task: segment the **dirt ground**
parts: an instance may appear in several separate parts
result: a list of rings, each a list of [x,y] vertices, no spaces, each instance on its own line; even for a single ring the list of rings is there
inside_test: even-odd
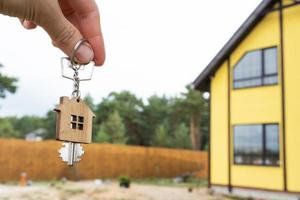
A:
[[[129,189],[121,188],[119,187],[117,182],[104,182],[106,183],[92,181],[68,182],[64,183],[34,183],[30,186],[23,186],[23,187],[11,184],[0,185],[0,200],[72,200],[222,200],[227,198],[219,196],[212,196],[208,194],[206,188],[202,187],[194,188],[192,192],[189,192],[187,187],[165,186],[160,186],[148,184],[137,184],[133,183]]]

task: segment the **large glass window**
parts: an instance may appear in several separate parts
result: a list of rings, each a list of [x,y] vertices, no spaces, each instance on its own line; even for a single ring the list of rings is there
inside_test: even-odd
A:
[[[259,165],[279,165],[279,135],[278,124],[258,124],[256,125],[239,125],[234,127],[234,164]]]
[[[235,65],[233,76],[234,82],[233,84],[234,88],[243,88],[267,85],[278,84],[278,78],[277,55],[277,50],[276,46],[271,48],[261,49],[249,52],[245,54],[239,62]]]

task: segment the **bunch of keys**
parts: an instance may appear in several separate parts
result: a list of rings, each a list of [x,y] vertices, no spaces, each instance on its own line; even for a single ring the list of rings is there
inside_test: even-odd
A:
[[[82,65],[75,62],[74,57],[75,53],[78,49],[86,40],[82,39],[75,46],[72,55],[68,58],[62,58],[61,63],[62,72],[62,76],[73,81],[73,90],[71,98],[64,96],[60,97],[60,101],[58,106],[54,109],[57,113],[56,124],[56,140],[64,141],[63,146],[59,151],[60,156],[64,162],[71,166],[76,162],[79,162],[84,152],[83,148],[79,143],[91,143],[92,139],[92,121],[95,115],[89,107],[85,103],[80,97],[80,93],[79,86],[81,81],[87,81],[91,80],[94,66],[93,65],[89,77],[85,78],[79,77],[79,71],[85,70],[85,65]],[[69,76],[65,74],[65,67],[73,71],[73,76]]]

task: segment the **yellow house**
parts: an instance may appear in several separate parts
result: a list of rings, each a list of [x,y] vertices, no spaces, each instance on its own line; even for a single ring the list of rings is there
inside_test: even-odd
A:
[[[300,195],[300,0],[263,0],[260,4],[226,44],[196,79],[194,85],[196,89],[210,92],[210,136],[209,159],[210,166],[209,177],[209,184],[212,189],[232,192],[236,191],[266,193],[277,192],[277,198],[281,195],[291,195],[298,200]]]

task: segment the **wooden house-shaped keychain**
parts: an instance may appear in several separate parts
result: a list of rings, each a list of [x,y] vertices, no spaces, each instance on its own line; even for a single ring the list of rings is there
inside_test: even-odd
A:
[[[56,138],[57,140],[74,142],[77,143],[91,143],[92,137],[92,121],[95,115],[91,110],[85,103],[84,101],[79,98],[74,97],[70,99],[69,97],[64,96],[60,98],[60,104],[54,109],[57,113]]]

